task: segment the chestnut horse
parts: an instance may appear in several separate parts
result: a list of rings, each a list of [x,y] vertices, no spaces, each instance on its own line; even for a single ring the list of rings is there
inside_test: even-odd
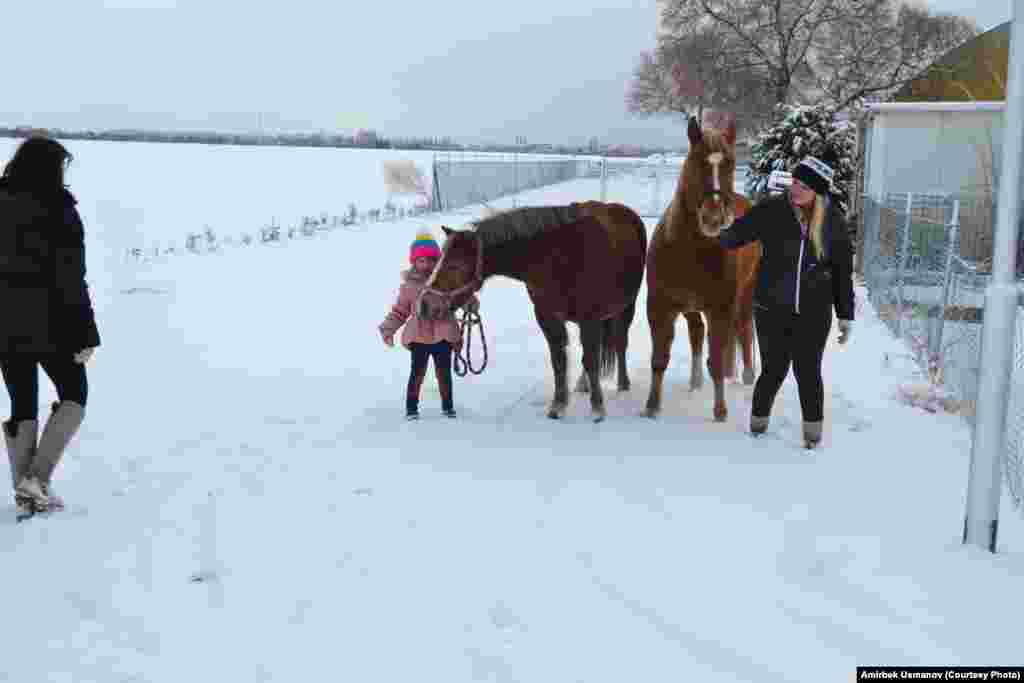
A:
[[[725,421],[728,412],[725,400],[724,379],[735,374],[736,338],[741,341],[744,365],[743,382],[748,385],[754,382],[752,349],[753,337],[753,292],[761,255],[759,242],[730,252],[719,246],[717,236],[750,208],[750,202],[734,191],[736,126],[732,119],[721,129],[700,126],[695,117],[691,117],[688,128],[690,146],[672,202],[660,220],[650,243],[647,277],[647,311],[653,347],[651,360],[652,382],[645,414],[653,418],[661,411],[664,374],[669,362],[676,318],[683,313],[688,325],[692,359],[690,389],[695,390],[703,385],[703,366],[702,361],[705,326],[700,313],[707,317],[709,336],[708,366],[715,386],[713,415],[716,421]]]
[[[442,225],[446,238],[442,255],[424,289],[417,310],[421,317],[433,320],[457,308],[490,277],[498,274],[524,283],[533,305],[535,318],[548,343],[554,377],[554,396],[547,414],[552,419],[562,418],[569,401],[567,370],[567,322],[578,324],[583,351],[583,374],[576,390],[591,393],[592,418],[599,423],[606,415],[600,380],[618,370],[618,391],[630,389],[626,360],[628,337],[645,268],[647,235],[644,223],[634,211],[620,204],[591,201],[555,207],[526,207],[502,212],[476,221],[473,229],[455,230]]]

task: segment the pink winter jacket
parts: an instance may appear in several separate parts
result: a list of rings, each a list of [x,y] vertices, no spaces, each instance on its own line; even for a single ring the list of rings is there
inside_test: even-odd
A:
[[[394,335],[401,326],[405,324],[401,339],[402,345],[408,349],[411,343],[433,344],[446,339],[458,350],[462,343],[458,325],[453,313],[446,319],[436,321],[424,320],[413,314],[416,301],[426,282],[426,277],[411,269],[402,273],[402,281],[396,302],[378,328],[383,337]],[[470,301],[477,303],[476,297],[472,296]]]

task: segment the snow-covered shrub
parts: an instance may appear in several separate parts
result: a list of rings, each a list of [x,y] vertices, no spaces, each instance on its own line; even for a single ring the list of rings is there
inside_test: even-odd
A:
[[[856,131],[853,123],[837,118],[837,112],[827,105],[794,105],[780,104],[777,109],[778,120],[760,133],[752,149],[751,169],[746,182],[747,194],[756,199],[767,193],[769,178],[773,170],[790,171],[806,156],[814,156],[828,164],[835,170],[834,189],[835,197],[842,212],[847,213],[855,176],[856,150]]]
[[[945,387],[943,374],[944,356],[942,352],[934,352],[929,349],[927,339],[921,335],[909,334],[909,342],[914,353],[914,360],[919,366],[923,366],[926,373],[926,381],[903,383],[897,387],[897,398],[903,403],[932,413],[943,412],[954,414],[961,412],[962,404],[957,396]]]
[[[431,190],[425,174],[418,168],[412,160],[388,160],[382,163],[385,185],[389,193],[398,194],[409,194],[416,195],[418,204],[429,206],[431,201]]]
[[[897,398],[904,404],[919,408],[931,413],[943,412],[953,414],[959,413],[961,409],[961,402],[954,394],[943,387],[929,382],[900,384],[897,390]]]

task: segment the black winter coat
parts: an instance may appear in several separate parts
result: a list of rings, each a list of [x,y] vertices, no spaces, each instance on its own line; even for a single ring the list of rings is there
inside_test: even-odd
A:
[[[825,313],[831,304],[839,319],[854,320],[853,251],[845,221],[834,203],[830,203],[822,232],[824,247],[823,259],[819,264],[809,239],[802,238],[800,223],[787,193],[765,199],[754,206],[719,236],[719,243],[729,250],[757,241],[762,243],[762,257],[755,292],[755,304],[766,309],[783,308],[800,313]]]
[[[12,187],[4,180],[0,180],[0,354],[20,354],[41,355],[61,352],[74,353],[84,348],[100,346],[100,340],[85,275],[84,230],[73,195],[65,190],[53,195],[43,196]]]

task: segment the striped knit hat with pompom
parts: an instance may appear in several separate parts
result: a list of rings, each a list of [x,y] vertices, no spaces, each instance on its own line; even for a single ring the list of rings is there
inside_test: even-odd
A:
[[[441,257],[441,250],[437,242],[429,231],[419,232],[410,247],[409,259],[410,263],[414,264],[417,258],[424,257],[438,259]]]

